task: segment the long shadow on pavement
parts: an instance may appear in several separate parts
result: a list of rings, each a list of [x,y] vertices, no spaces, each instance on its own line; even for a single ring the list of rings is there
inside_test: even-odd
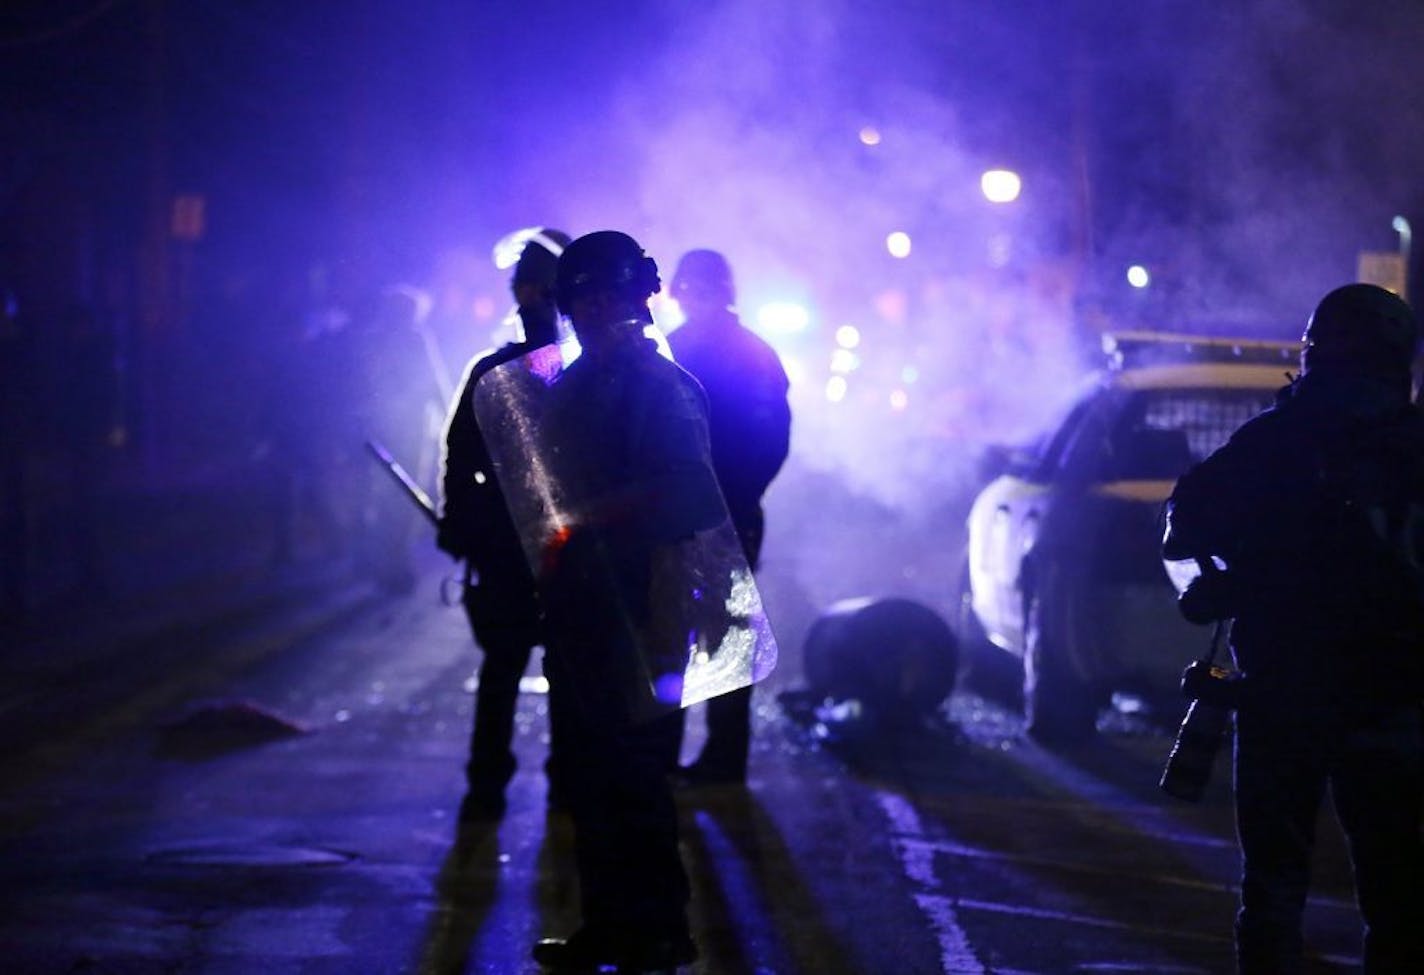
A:
[[[498,823],[461,824],[455,841],[443,862],[435,880],[436,901],[427,927],[418,971],[423,975],[459,975],[465,971],[473,942],[499,894],[498,874],[500,853]]]
[[[851,953],[842,950],[812,891],[799,880],[800,869],[774,821],[751,792],[732,786],[688,790],[679,796],[683,834],[693,886],[693,926],[703,954],[702,971],[732,974],[772,971],[817,972],[826,975],[855,975],[847,960]]]

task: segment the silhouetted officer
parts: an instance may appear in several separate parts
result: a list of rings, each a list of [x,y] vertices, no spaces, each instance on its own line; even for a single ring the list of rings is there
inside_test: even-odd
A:
[[[559,230],[541,229],[526,242],[510,281],[523,329],[523,338],[471,360],[447,420],[441,482],[442,510],[437,543],[445,552],[468,562],[463,601],[476,640],[484,654],[479,673],[469,758],[466,770],[467,790],[459,815],[465,821],[497,817],[505,810],[505,789],[517,766],[511,746],[519,683],[529,663],[533,647],[545,642],[533,576],[494,475],[484,437],[477,423],[472,401],[475,386],[490,370],[558,340],[558,317],[553,288],[558,257],[571,238]],[[557,690],[550,688],[551,755],[546,765],[551,806],[560,802],[557,785],[559,719],[555,705]]]
[[[550,389],[543,427],[558,441],[549,481],[560,485],[559,503],[569,519],[547,546],[539,588],[548,614],[550,682],[568,688],[571,730],[561,762],[567,759],[583,924],[570,938],[541,941],[534,949],[534,960],[555,970],[584,971],[611,964],[628,973],[664,969],[689,962],[697,956],[685,919],[690,887],[679,856],[677,816],[667,776],[668,716],[642,721],[649,662],[635,632],[646,628],[655,610],[655,559],[677,549],[678,543],[726,522],[708,447],[705,397],[694,379],[660,354],[643,332],[650,320],[646,300],[661,288],[655,262],[626,234],[606,230],[574,240],[558,261],[558,307],[569,315],[583,351]],[[679,688],[665,698],[659,685],[657,699],[678,706]]]
[[[1217,557],[1227,570],[1202,576],[1182,597],[1181,610],[1193,621],[1233,618],[1232,649],[1243,676],[1236,716],[1236,807],[1244,875],[1236,931],[1239,971],[1280,975],[1303,971],[1302,923],[1317,816],[1327,786],[1349,843],[1365,931],[1365,972],[1424,972],[1424,858],[1419,829],[1424,782],[1424,588],[1424,420],[1409,398],[1417,327],[1409,307],[1395,295],[1371,285],[1355,284],[1333,290],[1319,303],[1305,331],[1301,373],[1272,408],[1245,424],[1226,445],[1182,477],[1168,504],[1167,558]]]
[[[724,255],[712,250],[694,249],[683,255],[673,276],[671,290],[686,319],[667,339],[677,362],[698,379],[707,394],[713,464],[735,528],[750,568],[757,569],[764,533],[762,497],[788,456],[790,431],[789,384],[783,365],[770,345],[742,324],[734,308],[736,299],[732,271]],[[707,739],[697,760],[681,771],[681,777],[690,784],[743,783],[747,775],[752,687],[748,686],[707,701]]]

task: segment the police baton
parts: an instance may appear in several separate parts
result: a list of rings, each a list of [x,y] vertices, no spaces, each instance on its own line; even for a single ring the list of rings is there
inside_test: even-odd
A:
[[[390,473],[406,494],[432,525],[438,526],[439,518],[434,503],[430,497],[384,447],[372,440],[366,440],[365,445],[369,451]]]

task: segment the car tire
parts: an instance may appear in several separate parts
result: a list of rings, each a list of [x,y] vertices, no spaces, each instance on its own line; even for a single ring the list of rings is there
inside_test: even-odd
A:
[[[1027,733],[1044,744],[1069,744],[1083,741],[1095,733],[1102,694],[1077,674],[1068,654],[1068,643],[1073,637],[1069,631],[1066,599],[1049,588],[1028,596],[1025,615],[1025,651],[1023,665],[1023,697]]]

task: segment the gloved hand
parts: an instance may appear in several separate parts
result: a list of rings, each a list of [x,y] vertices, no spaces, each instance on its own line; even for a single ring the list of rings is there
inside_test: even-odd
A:
[[[469,553],[465,541],[464,534],[456,529],[450,522],[448,518],[442,518],[437,525],[436,547],[459,561],[468,558]]]
[[[653,552],[648,601],[650,617],[645,636],[652,653],[665,655],[679,671],[686,667],[692,640],[703,651],[716,652],[732,623],[726,609],[728,585],[722,573],[701,571],[696,560],[696,552],[679,543],[672,543]]]
[[[1210,623],[1234,617],[1237,611],[1235,585],[1229,572],[1221,571],[1204,572],[1190,583],[1178,600],[1179,612],[1190,622],[1198,624]]]

